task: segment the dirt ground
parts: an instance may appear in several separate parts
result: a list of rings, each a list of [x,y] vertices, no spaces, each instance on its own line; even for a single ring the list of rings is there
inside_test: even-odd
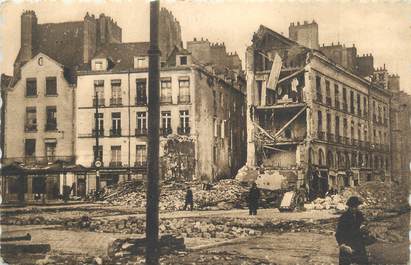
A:
[[[256,217],[250,217],[247,210],[236,210],[222,211],[204,211],[161,213],[160,218],[164,219],[201,218],[206,220],[219,219],[239,220],[247,224],[274,224],[266,227],[261,235],[242,237],[233,239],[213,238],[185,238],[186,250],[163,256],[160,264],[338,264],[338,249],[333,232],[335,228],[335,220],[339,216],[330,210],[280,213],[275,209],[262,209]],[[144,258],[140,256],[134,256],[121,259],[108,259],[107,254],[108,247],[116,238],[137,237],[143,237],[143,234],[106,233],[67,229],[62,223],[67,219],[77,219],[85,214],[98,219],[106,219],[110,222],[131,216],[144,219],[145,215],[137,212],[131,208],[116,208],[100,205],[92,205],[86,206],[75,205],[67,207],[46,207],[35,209],[2,210],[2,236],[6,237],[22,235],[30,233],[32,237],[30,244],[50,244],[51,250],[48,254],[19,254],[1,253],[5,263],[12,264],[144,264]],[[407,264],[409,257],[409,245],[408,232],[410,228],[410,217],[409,212],[400,214],[392,215],[372,221],[372,225],[380,230],[383,238],[369,247],[370,259],[374,264]],[[23,221],[35,217],[41,217],[47,220],[56,221],[46,224],[28,224]],[[289,224],[290,221],[298,222],[298,229]],[[3,225],[11,220],[19,224]]]

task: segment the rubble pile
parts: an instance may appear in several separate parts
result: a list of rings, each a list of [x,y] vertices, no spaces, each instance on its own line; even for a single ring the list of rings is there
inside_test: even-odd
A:
[[[343,210],[347,208],[345,204],[348,198],[352,196],[359,196],[363,201],[362,207],[365,209],[383,210],[403,207],[407,206],[407,190],[394,183],[382,182],[367,182],[367,183],[354,187],[346,188],[341,194],[328,196],[324,198],[318,198],[309,204],[305,204],[305,208],[309,210],[314,209],[318,210],[327,209],[332,209]]]
[[[214,185],[211,190],[203,190],[200,183],[194,182],[187,183],[185,184],[177,183],[161,186],[160,202],[159,206],[161,211],[169,211],[182,210],[184,206],[184,201],[186,192],[184,187],[190,186],[193,192],[194,202],[194,208],[203,210],[208,209],[230,209],[245,206],[245,197],[247,193],[247,188],[241,185],[239,181],[231,179],[226,180],[221,180]],[[123,188],[119,191],[115,190],[114,193],[106,195],[106,202],[114,205],[131,206],[139,208],[145,208],[146,198],[145,190],[140,186],[136,188]]]
[[[235,178],[237,180],[243,182],[254,182],[257,178],[259,173],[256,167],[250,167],[246,165],[244,166],[238,170],[238,172]]]

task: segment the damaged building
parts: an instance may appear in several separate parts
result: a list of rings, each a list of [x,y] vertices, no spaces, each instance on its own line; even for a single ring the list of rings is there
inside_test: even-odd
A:
[[[246,54],[248,147],[247,152],[247,165],[263,168],[267,172],[285,179],[289,187],[299,187],[306,184],[312,197],[325,194],[330,188],[340,189],[347,186],[354,186],[367,181],[379,179],[384,180],[390,179],[391,173],[390,148],[390,105],[391,93],[388,87],[377,81],[381,69],[374,69],[372,56],[358,56],[355,46],[348,48],[340,44],[320,47],[318,40],[318,24],[314,21],[289,25],[289,39],[264,26],[260,27],[253,37],[251,46],[247,48]]]
[[[239,56],[235,53],[227,53],[224,43],[211,43],[205,39],[196,39],[187,42],[187,49],[182,46],[180,24],[170,12],[163,8],[160,12],[163,18],[159,23],[167,23],[160,29],[168,29],[169,38],[160,37],[161,62],[160,79],[160,170],[162,180],[178,180],[182,181],[196,179],[212,180],[218,178],[233,176],[244,165],[246,156],[245,99],[245,81]],[[147,126],[149,121],[147,105],[149,96],[148,79],[148,41],[134,43],[110,43],[98,49],[88,64],[78,71],[76,102],[77,123],[76,142],[77,163],[89,169],[88,176],[90,188],[96,189],[130,179],[145,179],[146,173],[148,133]],[[96,175],[95,161],[100,162],[99,175]]]

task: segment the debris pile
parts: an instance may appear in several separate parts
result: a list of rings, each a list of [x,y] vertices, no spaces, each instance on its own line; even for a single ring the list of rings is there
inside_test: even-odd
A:
[[[245,206],[246,201],[245,198],[247,192],[247,188],[241,185],[239,181],[231,179],[226,180],[221,180],[214,185],[211,190],[203,190],[200,183],[192,182],[186,184],[176,183],[168,185],[163,185],[161,189],[159,210],[168,211],[182,210],[184,205],[184,200],[186,191],[184,187],[190,186],[192,188],[194,200],[194,208],[202,210],[209,209],[228,209],[237,208]],[[115,192],[105,195],[105,201],[114,205],[131,206],[139,208],[144,208],[146,202],[145,198],[146,196],[145,191],[142,185],[138,186],[133,186],[128,184],[123,188],[120,186],[112,190]]]
[[[259,174],[258,170],[254,167],[250,167],[246,165],[239,169],[235,179],[242,182],[254,182],[257,178]]]
[[[382,182],[368,182],[358,186],[346,188],[341,194],[328,196],[324,198],[318,198],[309,204],[305,204],[305,208],[309,210],[314,209],[318,210],[327,209],[332,209],[343,210],[347,208],[345,204],[348,198],[352,196],[359,196],[363,201],[362,207],[365,209],[379,209],[384,210],[403,207],[407,205],[407,191],[394,183]]]

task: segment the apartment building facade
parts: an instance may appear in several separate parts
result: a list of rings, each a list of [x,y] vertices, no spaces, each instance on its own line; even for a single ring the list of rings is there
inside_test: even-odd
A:
[[[318,26],[309,27],[307,23],[299,25],[291,25],[290,33],[295,37],[300,27],[304,30],[302,44],[283,36],[263,26],[254,34],[252,46],[248,48],[246,53],[248,125],[248,147],[247,164],[262,167],[272,173],[284,177],[291,186],[298,187],[305,185],[309,188],[311,197],[324,195],[329,188],[340,188],[359,184],[369,180],[390,178],[390,162],[389,123],[384,117],[389,114],[390,91],[356,74],[335,62],[317,50],[307,48],[303,44],[308,43],[313,47],[320,47],[312,44],[318,34],[305,34],[308,29],[316,31]],[[275,87],[267,88],[274,57],[279,55],[281,68]],[[306,36],[315,36],[313,41]]]
[[[194,64],[189,51],[176,47],[167,60],[162,65],[160,75],[160,143],[161,171],[163,179],[171,179],[188,180],[202,177],[210,179],[220,175],[230,176],[242,165],[239,157],[246,152],[239,152],[244,145],[245,137],[245,129],[237,113],[245,115],[245,100],[243,92],[238,87],[239,82],[235,80],[236,85],[221,78],[205,68]],[[76,146],[77,164],[90,168],[88,176],[91,189],[97,189],[124,180],[145,177],[147,153],[147,127],[150,120],[147,113],[148,91],[148,43],[123,43],[121,44],[112,44],[98,52],[91,62],[91,69],[78,71],[77,118]],[[96,160],[101,161],[103,166],[99,169],[99,176],[95,175],[94,164]],[[238,139],[237,134],[242,132],[242,138]]]

